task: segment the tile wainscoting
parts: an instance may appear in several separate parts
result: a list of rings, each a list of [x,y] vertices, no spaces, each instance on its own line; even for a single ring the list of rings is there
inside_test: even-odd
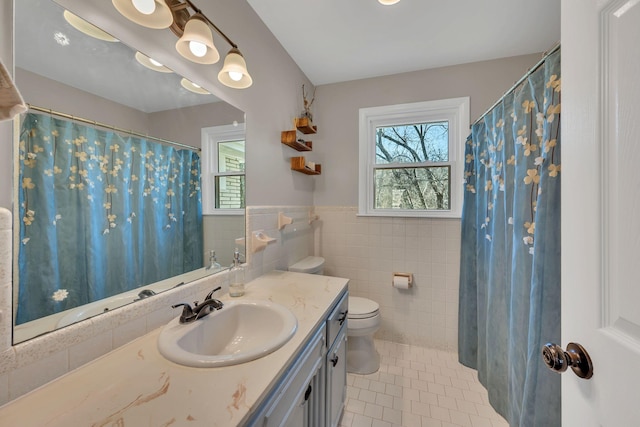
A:
[[[460,220],[437,218],[398,218],[357,216],[357,207],[337,207],[315,206],[315,212],[320,218],[315,228],[315,254],[326,258],[325,274],[348,278],[351,295],[369,298],[380,304],[382,324],[375,338],[397,342],[457,352],[459,271],[460,263]],[[414,286],[406,291],[391,287],[392,272],[408,272],[414,275]]]

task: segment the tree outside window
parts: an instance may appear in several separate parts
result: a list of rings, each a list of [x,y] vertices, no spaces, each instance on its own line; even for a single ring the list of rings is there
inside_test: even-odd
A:
[[[376,209],[408,209],[431,210],[448,210],[450,206],[450,181],[451,169],[448,164],[440,164],[449,161],[449,125],[447,121],[378,127],[375,133],[375,137],[374,204]]]

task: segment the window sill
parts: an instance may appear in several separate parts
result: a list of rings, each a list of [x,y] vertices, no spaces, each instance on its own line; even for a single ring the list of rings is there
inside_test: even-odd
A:
[[[377,212],[358,212],[355,216],[362,217],[382,217],[405,218],[440,218],[457,219],[461,219],[461,213],[459,212],[448,211],[436,212],[421,212],[399,211],[395,211],[387,210],[389,211]]]

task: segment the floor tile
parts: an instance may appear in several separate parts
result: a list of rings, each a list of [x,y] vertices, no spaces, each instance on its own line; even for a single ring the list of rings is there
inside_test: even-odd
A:
[[[376,347],[381,355],[381,364],[378,372],[367,375],[347,374],[347,400],[344,413],[340,422],[341,427],[508,427],[508,423],[488,404],[487,392],[479,382],[475,371],[458,363],[456,354],[449,352],[379,340],[375,340]]]

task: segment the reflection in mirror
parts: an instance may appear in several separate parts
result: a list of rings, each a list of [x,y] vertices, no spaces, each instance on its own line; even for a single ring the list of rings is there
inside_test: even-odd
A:
[[[218,271],[231,264],[234,248],[244,243],[244,113],[221,101],[197,85],[173,73],[170,69],[66,12],[52,0],[20,0],[15,2],[16,82],[31,110],[16,124],[14,268],[14,344],[21,341],[125,305]],[[225,158],[220,157],[224,186],[218,176],[202,170],[203,177],[211,176],[213,193],[200,191],[201,175],[200,149],[205,129],[231,126],[237,130],[233,141],[221,141]],[[220,204],[214,215],[203,215],[202,203]]]

